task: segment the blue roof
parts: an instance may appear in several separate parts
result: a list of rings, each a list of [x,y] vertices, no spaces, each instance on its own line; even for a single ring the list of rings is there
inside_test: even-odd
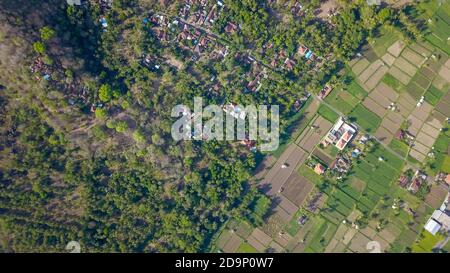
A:
[[[307,50],[309,51],[305,54],[305,58],[309,59],[312,55],[314,53],[310,50]]]

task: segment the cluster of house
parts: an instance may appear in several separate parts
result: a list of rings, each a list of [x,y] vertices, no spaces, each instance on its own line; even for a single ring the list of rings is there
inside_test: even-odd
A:
[[[321,162],[316,156],[312,155],[311,156],[308,160],[307,159],[306,165],[312,169],[313,169],[314,172],[319,175],[323,175],[326,171],[327,169],[326,165]]]
[[[46,65],[41,57],[37,57],[30,66],[29,68],[32,73],[38,73],[42,75],[42,79],[46,80],[46,81],[50,80],[51,76],[51,68],[47,65]],[[38,79],[40,79],[39,76]]]
[[[315,213],[321,204],[323,193],[319,191],[310,199],[305,208],[310,212]]]
[[[104,14],[106,14],[108,10],[112,7],[113,0],[98,0],[98,1],[100,8],[100,13],[101,15],[99,21],[103,29],[103,31],[107,31],[108,23],[106,18]]]
[[[314,61],[317,57],[310,49],[303,45],[300,45],[297,52],[302,57],[303,57],[308,60]]]
[[[230,22],[227,22],[227,24],[224,29],[225,32],[229,34],[231,34],[235,33],[239,31],[239,26],[234,23]]]
[[[276,52],[270,63],[270,65],[274,68],[280,67],[281,63],[281,68],[288,71],[292,71],[297,63],[294,56],[290,57],[287,53],[283,48],[280,52]],[[315,54],[309,49],[305,45],[300,45],[298,48],[297,53],[300,59],[305,58],[307,63],[307,64],[311,64],[315,62],[317,68],[323,63],[323,60]],[[263,46],[261,52],[263,54],[269,49],[273,48],[273,43]]]
[[[298,99],[295,100],[293,107],[293,111],[299,111],[301,108],[311,95],[310,93],[306,92],[303,96]]]
[[[169,18],[164,15],[158,14],[154,14],[156,15],[153,15],[149,18],[144,18],[143,21],[144,24],[151,24],[151,28],[157,38],[162,42],[168,42],[169,40],[168,35],[169,37],[168,32],[174,28],[175,27],[182,27],[176,19],[171,21],[170,22]]]
[[[319,98],[323,100],[324,99],[330,94],[333,89],[334,88],[327,84],[321,89],[321,90],[318,95]]]
[[[395,136],[397,140],[400,140],[405,142],[409,145],[412,145],[414,142],[414,136],[407,131],[408,130],[399,129],[396,134]]]
[[[211,28],[224,9],[225,5],[223,1],[214,1],[212,6],[208,3],[211,1],[203,0],[187,0],[183,6],[180,9],[178,13],[179,17],[186,21],[188,23],[192,25],[199,26],[206,28]],[[232,22],[227,22],[224,28],[224,31],[229,34],[235,33],[239,31],[239,26]]]
[[[403,174],[399,177],[398,182],[401,187],[405,188],[414,194],[418,192],[421,186],[427,183],[427,175],[423,172],[419,170],[415,171],[412,175],[410,169]]]
[[[80,6],[86,4],[90,1],[92,2],[96,2],[99,4],[101,11],[104,11],[112,7],[113,0],[66,0],[67,4],[71,6],[75,6],[73,5]]]
[[[183,6],[180,9],[178,13],[179,17],[191,24],[208,27],[212,26],[222,11],[224,7],[224,3],[221,1],[216,1],[211,7],[208,0],[198,0],[200,1],[192,0],[187,0]]]
[[[347,146],[357,133],[356,129],[351,125],[345,122],[344,118],[340,118],[334,126],[330,130],[324,138],[321,143],[322,147],[326,147],[331,144],[336,146],[339,150],[343,150]],[[337,156],[329,168],[333,173],[338,175],[338,179],[342,178],[343,175],[349,172],[352,166],[352,158],[358,157],[361,152],[360,148],[356,148],[350,153],[346,154],[342,153]],[[313,169],[315,173],[319,175],[323,175],[328,168],[323,164],[315,157],[311,157],[307,163],[308,166]]]
[[[142,65],[146,67],[151,71],[158,71],[161,67],[161,60],[158,59],[147,54],[146,56],[145,53],[142,57]]]
[[[192,125],[189,121],[189,123],[185,125],[184,131],[183,131],[186,138],[190,139],[191,138],[200,138],[204,140],[208,140],[209,136],[206,129],[208,129],[207,125],[206,124],[203,128],[203,123],[194,123],[194,127],[192,127]],[[182,110],[181,114],[186,117],[190,119],[193,119],[196,115],[196,113],[191,113],[189,109],[189,108],[183,106],[181,110]]]
[[[341,117],[336,123],[330,130],[321,143],[326,148],[329,144],[333,145],[341,151],[351,142],[352,138],[356,135],[357,129],[352,125],[348,123]]]
[[[222,108],[224,112],[228,114],[237,119],[240,119],[245,120],[246,114],[245,110],[238,106],[238,105],[231,103],[224,105]]]
[[[319,175],[321,175],[326,171],[326,167],[322,164],[318,162],[318,163],[315,164],[314,168],[314,172]]]
[[[77,102],[82,103],[80,104],[89,105],[90,103],[89,93],[90,94],[88,87],[84,87],[78,88],[77,84],[71,84],[65,87],[66,90],[70,90],[67,92],[69,93],[68,102],[70,105],[74,105]],[[103,107],[102,103],[98,105],[96,104],[92,104],[91,107],[91,112],[95,111],[96,106],[97,107]]]
[[[276,52],[270,64],[273,68],[277,68],[278,67],[280,62],[282,61],[283,62],[281,68],[291,71],[294,67],[296,63],[294,60],[288,57],[286,52],[284,49],[277,53]],[[267,49],[271,49],[273,46],[273,44],[269,44],[268,46],[265,46],[262,48],[263,52]]]
[[[446,231],[446,232],[450,231],[450,194],[448,194],[445,200],[439,209],[435,210],[425,225],[425,229],[433,235],[434,235],[440,231]]]
[[[262,87],[262,83],[263,79],[267,79],[268,75],[267,73],[267,69],[259,63],[252,57],[248,55],[237,53],[235,57],[240,63],[244,63],[250,65],[251,69],[247,73],[242,75],[243,78],[245,78],[244,83],[245,87],[243,91],[246,93],[253,92],[257,92]]]
[[[298,2],[297,2],[291,7],[290,12],[291,12],[293,16],[302,16],[304,14],[304,10],[302,4]]]
[[[257,148],[256,147],[256,141],[252,140],[249,140],[247,137],[246,139],[241,141],[240,143],[243,145],[249,150],[253,152],[256,152]]]
[[[333,163],[330,167],[333,171],[333,172],[337,173],[338,177],[336,178],[340,179],[343,175],[347,174],[350,170],[352,165],[351,164],[351,158],[344,154],[340,155],[339,154]]]
[[[173,42],[177,42],[182,47],[195,53],[192,60],[197,60],[198,56],[203,53],[208,52],[209,59],[223,59],[228,53],[228,47],[217,42],[214,37],[189,24],[176,19],[170,19],[166,16],[161,14],[154,14],[148,18],[144,18],[144,23],[148,23],[151,24],[151,29],[155,34],[155,35],[162,43]]]
[[[92,103],[90,109],[90,110],[93,114],[97,108],[103,108],[104,104],[100,102],[96,102],[98,103]]]
[[[440,182],[448,185],[449,187],[450,185],[450,174],[447,174],[442,172],[440,173],[435,177],[435,181],[438,182]]]
[[[111,8],[113,3],[113,0],[98,0],[100,7],[102,12],[106,11],[106,10]]]

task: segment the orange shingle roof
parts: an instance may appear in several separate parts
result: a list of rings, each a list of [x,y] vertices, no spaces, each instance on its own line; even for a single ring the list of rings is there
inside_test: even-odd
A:
[[[324,173],[325,169],[320,163],[317,163],[317,164],[314,169],[315,173],[319,174],[320,175]]]

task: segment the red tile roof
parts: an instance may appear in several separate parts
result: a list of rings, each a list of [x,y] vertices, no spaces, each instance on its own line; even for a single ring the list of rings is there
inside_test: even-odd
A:
[[[319,174],[320,175],[324,173],[325,172],[325,168],[319,163],[318,162],[314,169],[315,173]]]

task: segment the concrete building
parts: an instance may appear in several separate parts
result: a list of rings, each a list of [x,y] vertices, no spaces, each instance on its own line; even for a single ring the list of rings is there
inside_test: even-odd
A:
[[[82,1],[80,0],[66,0],[68,5],[82,5]]]
[[[441,225],[436,221],[434,219],[430,218],[427,222],[425,226],[425,229],[433,235],[437,235],[435,234],[441,229]]]
[[[343,150],[352,139],[356,133],[356,129],[351,125],[345,122],[343,118],[341,117],[331,129],[324,139],[326,145],[327,144],[332,144],[336,146],[339,150]]]

